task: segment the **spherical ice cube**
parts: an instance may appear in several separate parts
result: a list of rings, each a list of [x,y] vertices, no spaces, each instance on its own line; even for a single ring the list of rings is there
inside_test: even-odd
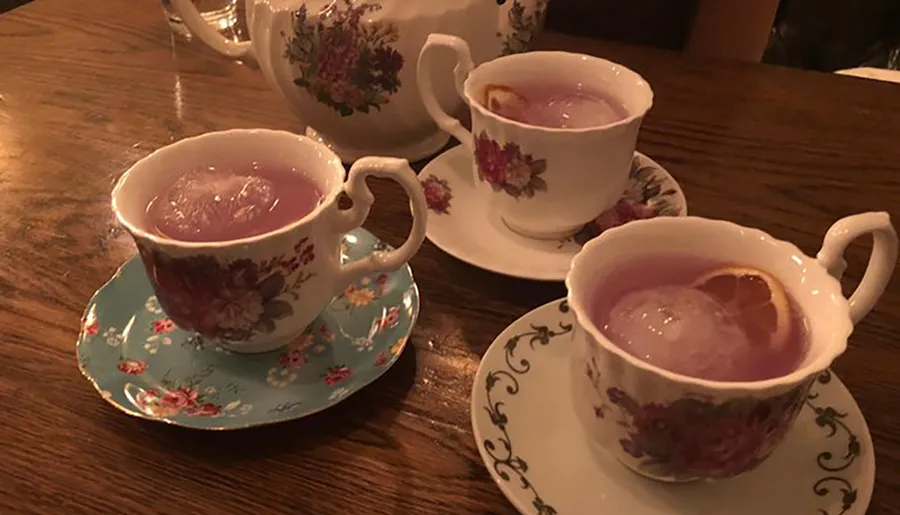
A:
[[[758,372],[760,355],[753,347],[748,337],[729,312],[715,299],[694,288],[679,286],[665,286],[628,293],[618,300],[611,310],[604,332],[614,343],[636,357],[661,368],[684,375],[706,379],[724,381],[739,381],[754,380]]]
[[[567,95],[563,94],[547,99],[546,103],[536,107],[536,116],[543,120],[543,125],[565,128],[582,128],[610,124],[622,118],[616,111],[610,101],[590,94],[572,93]]]
[[[272,209],[277,202],[274,185],[265,178],[209,169],[193,171],[183,175],[174,182],[168,192],[153,203],[151,216],[159,232],[171,238],[188,241],[217,241],[233,239],[235,234],[241,234],[260,217]]]

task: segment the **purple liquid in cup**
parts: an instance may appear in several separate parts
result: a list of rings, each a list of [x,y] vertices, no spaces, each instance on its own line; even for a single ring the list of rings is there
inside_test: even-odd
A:
[[[156,193],[146,208],[147,226],[151,232],[170,239],[191,242],[207,242],[230,241],[260,235],[279,229],[305,217],[319,205],[323,195],[317,185],[302,172],[291,168],[253,162],[242,166],[226,167],[206,167],[189,171],[179,176],[169,187]]]
[[[607,93],[578,84],[547,82],[534,82],[514,85],[489,85],[485,87],[483,103],[486,108],[499,116],[532,126],[562,129],[579,129],[605,126],[628,118],[628,112],[620,101]]]
[[[805,357],[809,342],[806,320],[795,301],[784,291],[789,307],[783,326],[788,332],[776,346],[770,342],[771,335],[764,328],[774,324],[775,309],[768,301],[766,286],[760,281],[746,280],[740,285],[736,278],[734,294],[724,303],[721,297],[709,294],[697,281],[711,272],[735,265],[688,255],[659,255],[630,262],[603,280],[596,289],[589,306],[592,321],[612,343],[639,359],[669,371],[697,378],[719,381],[758,381],[787,375],[799,367]]]

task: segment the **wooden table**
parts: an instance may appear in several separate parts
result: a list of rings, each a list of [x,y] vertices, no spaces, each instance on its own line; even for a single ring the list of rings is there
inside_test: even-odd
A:
[[[297,131],[300,127],[254,69],[221,58],[198,44],[174,43],[155,1],[39,0],[0,16],[0,465],[0,513],[273,513],[350,514],[513,513],[480,461],[469,423],[469,391],[481,355],[504,326],[536,306],[564,295],[564,286],[508,279],[464,265],[427,243],[412,263],[423,295],[422,313],[411,344],[396,366],[374,385],[331,410],[294,423],[235,433],[194,432],[129,418],[109,407],[79,374],[73,354],[81,313],[87,300],[134,251],[130,238],[114,225],[107,194],[119,174],[150,151],[185,136],[231,127],[267,127]],[[547,35],[540,42],[543,47],[588,51],[622,62],[645,75],[656,90],[656,103],[641,133],[639,148],[663,164],[682,182],[692,213],[757,226],[814,254],[825,230],[837,217],[868,209],[885,209],[900,216],[900,89],[892,84],[764,66],[682,60],[675,54]],[[879,474],[870,514],[900,514],[900,417],[898,413],[900,350],[894,332],[900,312],[900,284],[894,280],[878,306],[854,332],[849,350],[834,368],[855,395],[869,423],[876,447]],[[407,233],[407,204],[394,184],[377,184],[378,204],[367,226],[393,244]],[[855,246],[849,254],[848,286],[859,278],[868,250]]]

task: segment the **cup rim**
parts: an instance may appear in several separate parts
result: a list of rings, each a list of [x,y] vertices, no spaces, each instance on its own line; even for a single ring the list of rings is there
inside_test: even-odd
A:
[[[187,249],[217,249],[254,244],[263,240],[290,232],[309,223],[336,201],[342,189],[346,171],[337,155],[326,146],[308,137],[281,130],[254,128],[256,129],[232,129],[221,131],[213,131],[182,139],[176,142],[159,148],[132,164],[117,180],[111,194],[111,207],[119,224],[136,238],[149,241],[158,246],[177,247]],[[281,138],[302,145],[311,145],[316,147],[323,159],[321,165],[331,168],[336,177],[335,185],[323,197],[317,206],[305,216],[279,228],[260,234],[239,239],[202,242],[183,241],[152,233],[139,227],[125,216],[120,206],[121,202],[120,195],[128,180],[141,172],[137,172],[149,159],[162,154],[182,150],[199,140],[220,138],[230,135],[241,135],[254,138]]]
[[[773,242],[786,251],[821,268],[816,259],[808,256],[792,243],[775,238],[762,230],[743,226],[729,221],[693,216],[679,217],[663,217],[635,221],[606,231],[584,245],[582,249],[572,260],[565,282],[568,302],[575,315],[576,323],[602,347],[625,361],[631,366],[673,382],[695,388],[721,391],[760,391],[797,384],[829,368],[835,359],[846,351],[847,341],[853,330],[853,325],[849,315],[849,302],[842,293],[840,282],[825,271],[823,288],[828,288],[832,294],[836,293],[838,306],[846,315],[842,321],[837,322],[835,332],[843,335],[841,339],[830,352],[823,352],[807,364],[781,376],[755,381],[721,381],[699,378],[670,371],[637,358],[608,340],[590,319],[580,301],[585,295],[584,289],[589,287],[579,275],[579,265],[588,259],[587,255],[598,251],[598,247],[612,235],[650,224],[666,224],[674,227],[684,223],[698,223],[708,226],[716,225],[738,231],[750,233],[757,238]]]
[[[586,54],[562,51],[533,51],[503,56],[478,65],[470,72],[463,83],[463,95],[470,107],[478,112],[482,116],[523,129],[547,133],[566,134],[580,134],[607,130],[626,125],[645,116],[648,111],[652,108],[654,100],[654,92],[648,81],[638,73],[624,65],[598,57]],[[607,124],[576,128],[569,128],[547,127],[528,124],[497,115],[482,105],[473,95],[471,89],[471,83],[476,75],[488,73],[484,70],[501,61],[532,60],[541,57],[552,58],[579,59],[607,67],[617,67],[629,74],[633,75],[637,83],[643,85],[646,89],[647,96],[646,103],[636,112],[623,119]]]

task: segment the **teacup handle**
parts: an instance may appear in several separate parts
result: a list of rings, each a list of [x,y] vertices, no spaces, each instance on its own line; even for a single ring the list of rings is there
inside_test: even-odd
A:
[[[337,218],[334,224],[335,230],[340,233],[346,233],[361,226],[366,219],[374,202],[374,196],[365,181],[369,176],[389,178],[400,184],[410,199],[410,208],[413,220],[412,227],[406,241],[397,249],[387,252],[376,252],[365,258],[341,266],[335,281],[336,295],[340,294],[351,284],[366,276],[381,272],[391,272],[397,270],[411,259],[418,251],[425,239],[427,216],[427,206],[423,189],[416,175],[404,159],[376,157],[365,157],[356,161],[351,168],[343,189],[353,202],[353,206],[349,209],[337,211]]]
[[[459,121],[443,111],[434,92],[431,69],[432,57],[435,47],[445,47],[453,50],[456,55],[457,63],[454,68],[455,84],[458,93],[465,101],[464,82],[474,67],[469,46],[465,40],[457,37],[443,34],[434,33],[429,35],[419,54],[417,66],[417,83],[421,98],[428,113],[442,130],[450,134],[471,151],[475,151],[472,134]]]
[[[255,58],[250,41],[237,42],[224,37],[209,23],[205,20],[191,0],[162,0],[165,2],[169,2],[191,32],[212,49],[228,57],[240,59],[249,57]]]
[[[884,291],[896,266],[898,254],[898,237],[887,212],[869,212],[846,217],[839,220],[832,225],[827,232],[817,258],[821,265],[826,268],[831,275],[840,280],[846,268],[847,264],[843,257],[845,250],[853,240],[871,232],[874,241],[868,264],[861,283],[849,298],[851,320],[855,324],[868,314]]]

